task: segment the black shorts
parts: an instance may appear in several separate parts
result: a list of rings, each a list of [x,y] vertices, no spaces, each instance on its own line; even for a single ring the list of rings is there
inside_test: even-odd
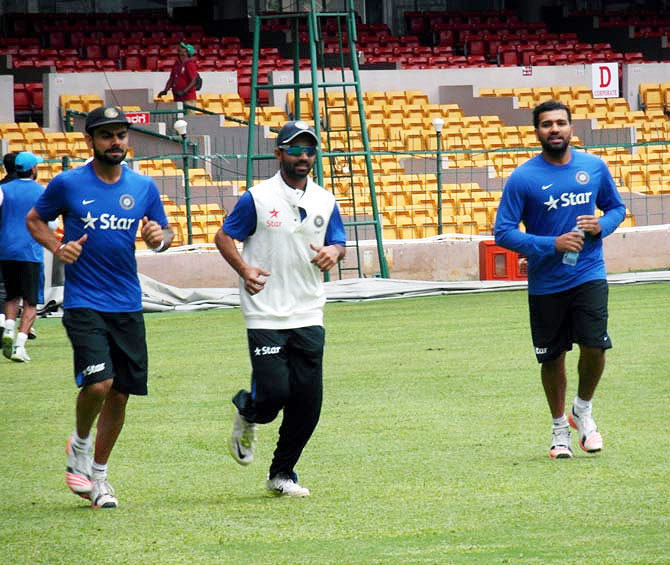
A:
[[[274,399],[289,396],[306,382],[312,383],[316,382],[320,383],[322,378],[322,366],[325,338],[325,329],[321,326],[310,326],[294,329],[247,329],[249,351],[252,368],[252,398],[259,403],[270,402]]]
[[[113,389],[126,394],[147,395],[147,379],[148,359],[145,335],[145,328],[142,312],[114,313],[101,312],[90,309],[65,309],[62,321],[72,345],[74,354],[74,375],[76,386],[82,387],[113,378]]]
[[[604,350],[613,347],[607,331],[608,309],[608,287],[606,279],[588,282],[562,292],[543,295],[528,295],[531,331],[536,357],[539,363],[556,359],[562,352],[571,350],[574,343],[590,347],[596,347]]]
[[[22,298],[30,305],[37,305],[41,278],[41,263],[17,261],[1,261],[0,266],[3,276],[7,301],[18,298]]]

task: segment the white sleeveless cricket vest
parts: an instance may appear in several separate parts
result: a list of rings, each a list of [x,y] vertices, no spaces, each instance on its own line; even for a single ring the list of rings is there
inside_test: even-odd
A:
[[[254,201],[257,220],[256,230],[244,243],[242,255],[245,262],[271,273],[262,291],[252,296],[244,290],[243,280],[240,285],[240,301],[248,329],[286,329],[323,324],[323,307],[325,303],[325,294],[321,270],[311,262],[316,253],[309,245],[323,246],[327,227],[335,204],[334,196],[308,178],[305,192],[294,189],[285,184],[279,172],[274,176],[249,189]],[[305,210],[306,218],[301,220],[300,207]]]

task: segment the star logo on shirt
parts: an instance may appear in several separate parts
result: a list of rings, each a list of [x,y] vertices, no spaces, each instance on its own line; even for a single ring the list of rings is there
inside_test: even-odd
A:
[[[554,209],[557,209],[557,204],[558,206],[559,199],[552,196],[550,196],[549,200],[543,203],[547,206],[547,211]]]
[[[84,230],[90,227],[91,229],[95,229],[95,223],[98,219],[99,218],[95,217],[92,216],[90,211],[88,211],[86,217],[80,218],[82,222],[84,222],[83,230],[84,228]]]
[[[254,351],[255,356],[260,356],[261,352],[261,349],[258,347],[256,347]]]
[[[277,218],[279,213],[280,212],[273,208],[274,209],[270,211],[270,214],[272,218]]]

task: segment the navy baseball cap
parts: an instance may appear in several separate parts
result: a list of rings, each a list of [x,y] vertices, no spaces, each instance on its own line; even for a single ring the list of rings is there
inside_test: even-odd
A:
[[[313,139],[316,145],[319,145],[319,140],[314,130],[307,122],[300,120],[296,121],[290,121],[284,124],[279,133],[277,139],[277,144],[278,146],[287,144],[300,135],[305,134],[310,135]]]
[[[122,109],[117,106],[104,106],[92,110],[87,116],[85,124],[85,132],[90,133],[94,129],[100,126],[110,124],[125,124],[129,126],[130,122],[125,115]]]
[[[36,155],[28,151],[24,151],[17,154],[15,160],[14,164],[16,172],[26,172],[34,168],[38,164],[43,162],[43,158]]]

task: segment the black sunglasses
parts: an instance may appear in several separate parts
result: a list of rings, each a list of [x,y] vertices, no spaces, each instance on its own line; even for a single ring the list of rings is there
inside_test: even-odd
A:
[[[309,157],[313,157],[316,153],[316,146],[298,146],[284,145],[280,145],[279,148],[285,151],[288,155],[295,156],[299,156],[305,153]]]

